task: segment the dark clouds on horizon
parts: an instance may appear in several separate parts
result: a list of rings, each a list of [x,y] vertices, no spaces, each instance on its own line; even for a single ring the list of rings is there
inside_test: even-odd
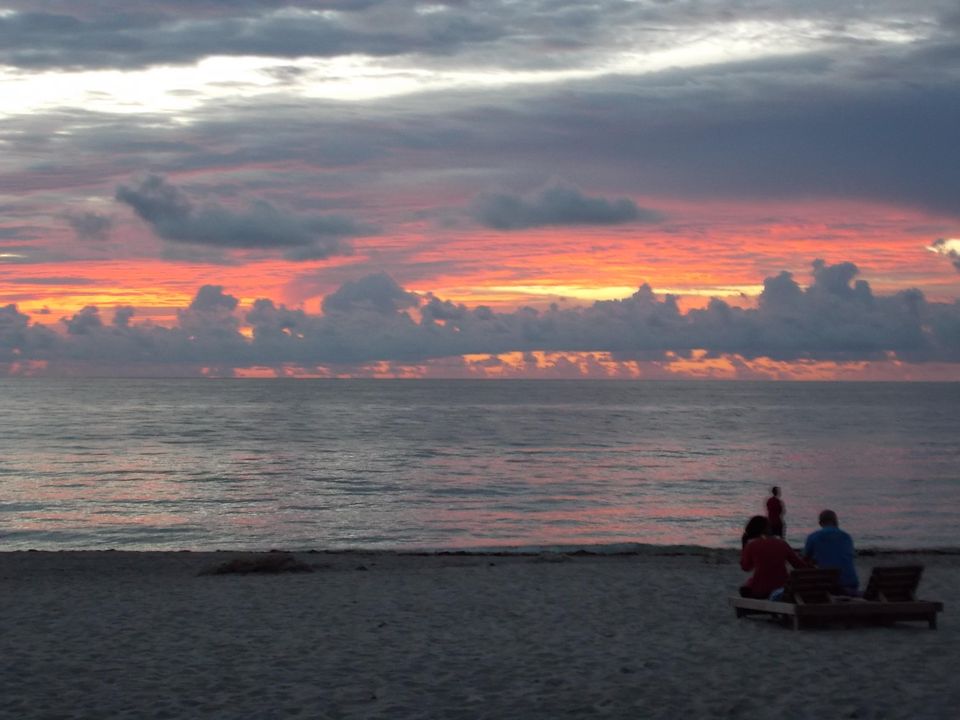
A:
[[[109,323],[94,305],[62,320],[66,334],[35,324],[12,304],[0,309],[0,365],[46,360],[51,373],[77,366],[124,366],[126,373],[135,374],[138,366],[181,374],[190,368],[215,367],[223,371],[254,366],[316,368],[379,362],[417,363],[445,357],[514,352],[608,352],[616,360],[659,361],[704,349],[709,357],[736,356],[748,359],[854,361],[891,359],[912,363],[960,361],[960,303],[932,303],[915,289],[885,296],[875,295],[854,264],[814,262],[812,284],[804,289],[787,271],[767,278],[757,308],[737,308],[715,298],[705,309],[682,312],[672,296],[658,297],[646,284],[629,298],[567,309],[496,311],[484,306],[470,308],[429,295],[416,297],[382,273],[353,281],[324,299],[324,315],[312,315],[261,298],[244,310],[222,286],[203,286],[190,306],[179,311],[175,328],[130,323],[135,310],[121,307]],[[241,332],[241,324],[253,328],[250,339]]]

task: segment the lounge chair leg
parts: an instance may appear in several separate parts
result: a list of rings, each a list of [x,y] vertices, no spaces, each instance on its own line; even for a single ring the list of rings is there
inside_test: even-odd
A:
[[[799,616],[795,615],[792,618],[792,626],[793,630],[799,630],[800,628],[800,620]]]
[[[928,623],[930,629],[937,629],[937,624],[936,613],[930,613],[928,616]]]

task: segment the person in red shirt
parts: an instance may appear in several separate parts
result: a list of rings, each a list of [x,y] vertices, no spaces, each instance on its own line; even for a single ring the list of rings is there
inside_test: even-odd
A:
[[[740,589],[740,596],[745,597],[768,599],[772,592],[784,586],[788,576],[787,563],[795,568],[809,567],[782,538],[770,535],[769,520],[762,516],[755,516],[747,523],[747,530],[744,534],[744,543],[741,554],[741,568],[745,571],[753,571],[752,575]],[[748,539],[747,535],[760,531],[759,536]]]
[[[780,497],[780,488],[776,486],[771,488],[771,497],[767,499],[766,503],[767,515],[770,525],[770,534],[782,538],[785,536],[785,524],[783,518],[786,512],[785,506]]]

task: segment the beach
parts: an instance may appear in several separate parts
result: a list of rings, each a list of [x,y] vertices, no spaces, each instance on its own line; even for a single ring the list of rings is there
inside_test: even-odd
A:
[[[960,554],[862,554],[857,565],[864,580],[873,565],[925,564],[919,596],[946,602],[936,631],[919,622],[886,627],[829,627],[796,632],[766,619],[737,619],[726,601],[743,579],[735,551],[684,547],[647,547],[628,554],[493,553],[479,554],[403,554],[387,552],[303,552],[294,557],[313,571],[275,574],[201,574],[238,557],[237,553],[161,552],[0,552],[0,602],[2,606],[0,713],[1,718],[691,718],[955,718],[960,716],[960,633],[952,600],[960,589]]]

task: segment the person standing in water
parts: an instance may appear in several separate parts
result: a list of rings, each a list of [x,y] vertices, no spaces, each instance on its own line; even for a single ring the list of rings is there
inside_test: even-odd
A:
[[[780,497],[780,489],[777,485],[771,488],[771,495],[766,502],[767,515],[770,526],[770,535],[782,538],[785,536],[785,524],[783,518],[786,512],[785,506]]]

